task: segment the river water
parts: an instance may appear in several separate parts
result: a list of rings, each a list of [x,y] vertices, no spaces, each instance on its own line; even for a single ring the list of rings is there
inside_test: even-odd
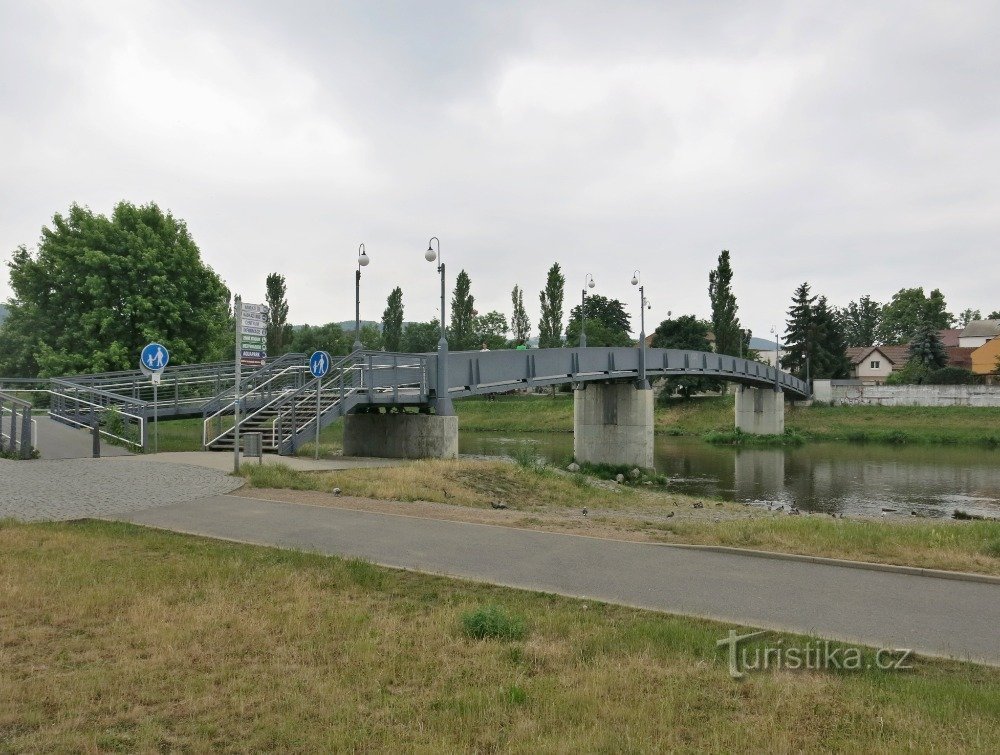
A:
[[[680,493],[718,497],[726,500],[763,505],[792,504],[804,510],[852,515],[950,517],[956,509],[974,515],[1000,519],[1000,451],[970,446],[889,446],[876,444],[808,443],[800,447],[751,449],[709,445],[700,439],[657,436],[655,450],[656,471],[668,476],[670,489]],[[565,465],[573,456],[573,439],[571,433],[521,433],[505,435],[494,433],[460,432],[460,452],[466,454],[511,455],[528,446],[553,464]]]

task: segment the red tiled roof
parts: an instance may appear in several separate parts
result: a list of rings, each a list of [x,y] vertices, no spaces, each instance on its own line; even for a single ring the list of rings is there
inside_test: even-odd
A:
[[[909,347],[905,345],[888,346],[885,345],[881,346],[858,347],[846,349],[846,355],[853,365],[861,364],[872,352],[877,351],[881,353],[890,363],[897,366],[901,366],[907,362],[909,358]]]
[[[959,339],[962,332],[961,328],[953,328],[949,329],[943,329],[937,332],[944,348],[959,347]]]
[[[961,347],[955,346],[947,349],[948,361],[948,366],[968,369],[972,369],[972,354],[979,347]]]

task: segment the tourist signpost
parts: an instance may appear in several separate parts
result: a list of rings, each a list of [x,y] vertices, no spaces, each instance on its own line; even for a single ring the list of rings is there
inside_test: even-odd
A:
[[[331,361],[329,353],[322,351],[316,351],[311,355],[309,363],[310,367],[310,372],[317,382],[316,403],[315,455],[317,461],[319,458],[320,432],[321,398],[321,392],[322,378],[329,372]]]
[[[234,411],[234,473],[238,473],[240,464],[240,400],[241,370],[243,366],[258,368],[264,365],[267,357],[266,344],[268,307],[264,304],[244,302],[238,295],[234,303],[234,314],[236,325],[235,368]]]
[[[145,346],[140,355],[140,369],[143,373],[151,378],[153,389],[153,406],[154,442],[153,447],[154,453],[158,452],[158,389],[163,371],[169,363],[169,351],[161,344],[154,342]]]

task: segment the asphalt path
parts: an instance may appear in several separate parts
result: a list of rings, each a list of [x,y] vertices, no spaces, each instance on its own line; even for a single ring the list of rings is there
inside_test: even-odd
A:
[[[922,653],[1000,665],[1000,585],[769,558],[493,526],[262,500],[234,495],[221,495],[123,515],[116,518],[154,527],[246,542],[365,559],[382,565],[714,619],[737,624],[783,630],[887,648],[907,648]]]
[[[45,415],[36,415],[32,418],[37,422],[37,446],[40,453],[40,458],[48,460],[86,458],[92,457],[92,449],[93,439],[90,431],[60,423]],[[102,437],[101,448],[102,457],[131,455],[129,451],[122,447],[113,445]]]

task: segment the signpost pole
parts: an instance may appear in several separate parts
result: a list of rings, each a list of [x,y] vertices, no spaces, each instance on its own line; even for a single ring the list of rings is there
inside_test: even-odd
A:
[[[322,378],[317,378],[316,409],[316,420],[315,443],[315,459],[319,461],[320,429],[321,399],[321,388]]]
[[[240,394],[241,372],[241,297],[237,295],[234,301],[234,310],[236,327],[235,362],[234,414],[234,474],[238,474],[240,469],[239,427],[240,419]]]
[[[158,453],[158,376],[153,376],[153,402],[154,424],[154,453]]]

